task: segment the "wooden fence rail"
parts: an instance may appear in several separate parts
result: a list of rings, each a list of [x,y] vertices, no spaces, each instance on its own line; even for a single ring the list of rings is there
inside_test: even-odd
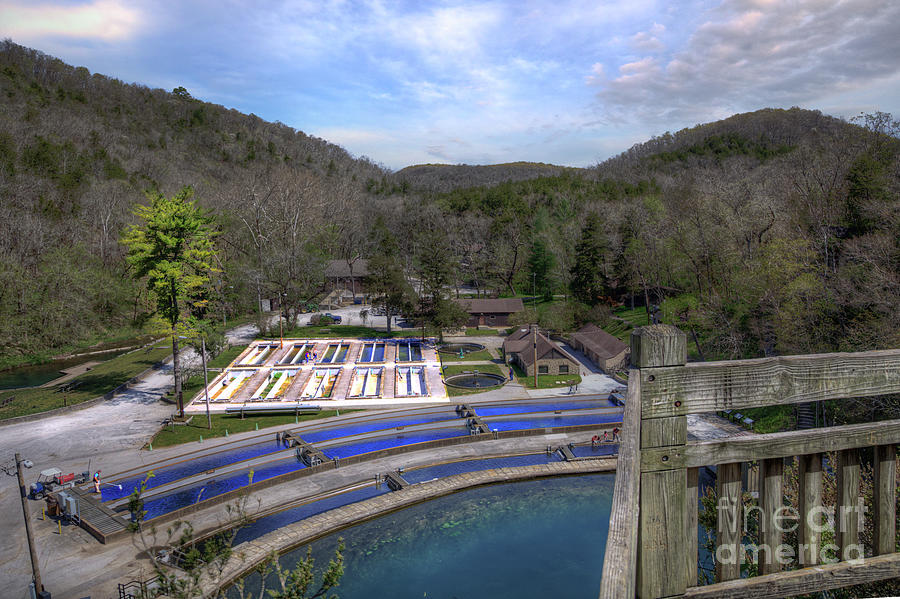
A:
[[[687,442],[687,414],[884,394],[900,393],[900,350],[784,357],[687,365],[685,333],[665,324],[636,329],[632,336],[632,363],[604,565],[600,597],[782,597],[900,576],[900,553],[896,553],[896,448],[900,441],[900,420],[696,442]],[[697,587],[698,470],[708,465],[716,468],[716,505],[715,583]],[[745,539],[742,472],[751,462],[758,473],[758,498],[753,508],[760,516],[754,555],[760,576],[740,578]],[[875,557],[865,558],[860,543],[860,449],[873,447],[874,505],[871,516],[875,532],[870,550]],[[823,476],[826,452],[834,452],[837,494],[834,507],[823,505]],[[797,570],[783,571],[783,562],[790,562],[794,548],[784,544],[784,514],[798,514]],[[797,459],[799,492],[797,506],[787,506],[784,493],[784,459]],[[834,510],[834,544],[826,552],[822,542],[828,510]]]

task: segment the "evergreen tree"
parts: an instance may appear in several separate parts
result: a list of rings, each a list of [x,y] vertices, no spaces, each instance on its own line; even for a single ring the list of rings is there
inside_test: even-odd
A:
[[[132,276],[136,279],[146,279],[148,287],[156,302],[155,321],[159,330],[172,337],[173,366],[179,413],[183,414],[180,371],[178,356],[179,337],[195,337],[197,333],[197,308],[205,303],[215,254],[213,239],[215,233],[212,222],[192,200],[193,190],[189,185],[169,199],[158,192],[148,194],[150,205],[139,205],[134,213],[144,222],[129,227],[122,239],[128,250],[127,262],[134,268]]]
[[[374,295],[373,304],[383,309],[387,318],[387,331],[390,335],[393,317],[410,311],[415,303],[415,293],[406,278],[399,258],[400,250],[396,237],[385,226],[383,219],[379,217],[374,225],[373,236],[375,240],[375,248],[368,261],[368,268],[369,274],[367,279],[370,292]]]
[[[608,295],[608,280],[604,271],[607,254],[609,250],[606,238],[602,230],[600,218],[595,214],[590,214],[582,231],[580,239],[576,246],[576,252],[575,261],[571,270],[571,281],[570,286],[575,297],[581,301],[591,305],[596,305],[604,295]]]
[[[532,244],[531,251],[528,262],[529,271],[532,275],[532,280],[533,292],[541,295],[545,301],[551,301],[555,285],[552,275],[556,260],[552,252],[548,249],[545,241],[541,238],[536,238]]]

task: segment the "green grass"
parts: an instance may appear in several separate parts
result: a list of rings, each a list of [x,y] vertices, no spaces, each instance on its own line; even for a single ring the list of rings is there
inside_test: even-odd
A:
[[[212,423],[212,429],[207,429],[207,419],[205,414],[195,414],[190,424],[164,427],[154,437],[151,442],[154,448],[161,448],[191,442],[198,442],[201,437],[205,440],[212,438],[224,437],[226,432],[233,434],[261,429],[295,423],[295,414],[271,414],[247,416],[242,420],[239,415],[229,414],[215,414],[211,415]],[[323,411],[313,414],[301,414],[298,421],[303,422],[335,416],[337,411]],[[349,413],[357,410],[347,410],[342,413]]]
[[[226,367],[246,349],[247,345],[234,345],[236,346],[231,346],[224,350],[216,357],[208,361],[207,366],[209,368],[222,368]]]
[[[492,362],[494,359],[492,355],[486,350],[481,350],[466,354],[461,359],[458,354],[452,355],[438,352],[438,356],[442,362]]]
[[[65,406],[80,403],[103,395],[170,355],[172,347],[158,344],[148,350],[140,349],[109,360],[98,365],[91,370],[67,382],[78,383],[77,389],[65,393],[57,391],[58,387],[25,389],[0,393],[0,403],[11,397],[15,398],[7,405],[0,407],[0,419],[38,413]]]
[[[739,411],[743,416],[748,417],[754,421],[753,430],[758,433],[769,433],[793,430],[795,429],[794,405],[778,405],[756,408],[746,408]]]
[[[613,313],[614,315],[627,321],[634,327],[650,325],[646,310],[643,306],[630,309],[623,306],[615,309]]]
[[[540,389],[567,387],[572,384],[577,384],[581,382],[581,376],[577,373],[572,373],[568,374],[539,374],[537,388]],[[534,376],[529,376],[517,364],[512,364],[516,380],[527,388],[534,389]]]

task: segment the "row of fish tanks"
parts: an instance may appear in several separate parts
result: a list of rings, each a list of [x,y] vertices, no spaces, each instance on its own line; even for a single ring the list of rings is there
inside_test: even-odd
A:
[[[530,430],[536,433],[595,430],[589,427],[611,428],[622,422],[622,393],[612,393],[608,396],[556,399],[509,400],[460,406],[412,408],[379,414],[353,413],[332,422],[320,421],[292,426],[290,434],[327,460],[352,462],[384,456],[384,451],[411,452],[433,446],[427,442],[471,436],[476,418],[493,432]],[[132,490],[145,480],[144,505],[148,526],[178,517],[184,508],[205,502],[212,506],[219,496],[280,476],[286,480],[316,471],[309,459],[309,452],[284,441],[290,437],[269,432],[235,442],[202,449],[111,476],[100,497],[107,506],[128,518],[127,503]],[[379,472],[374,470],[355,481],[337,488],[303,494],[290,502],[269,506],[232,534],[235,546],[315,515],[392,492],[393,488],[373,475]],[[344,559],[356,564],[341,583],[341,597],[370,596],[369,565],[378,559],[365,539],[379,538],[393,548],[397,530],[408,530],[408,526],[394,522],[397,518],[422,517],[417,511],[442,510],[440,532],[456,526],[461,515],[443,503],[457,504],[471,493],[467,491],[453,499],[446,498],[427,503],[431,508],[409,508],[389,517],[379,518],[380,532],[347,530],[339,534],[349,537]],[[411,486],[466,472],[554,463],[566,459],[564,452],[547,449],[500,455],[472,452],[471,457],[442,461],[419,451],[397,473]],[[551,501],[540,489],[550,486],[562,494],[551,502],[558,509],[572,499],[583,501],[582,490],[603,496],[583,505],[592,520],[605,521],[597,511],[611,490],[612,474],[603,478],[536,481],[491,487],[492,491],[472,491],[477,495],[498,493],[517,503],[530,498]],[[577,460],[616,456],[619,446],[611,443],[568,445]],[[326,563],[335,538],[316,545]],[[415,542],[419,547],[440,537],[425,530]],[[258,574],[246,579],[250,589],[259,586]],[[567,507],[561,517],[571,525],[573,514]],[[420,590],[413,594],[392,591],[392,596],[421,596]],[[433,589],[430,574],[419,582]],[[601,548],[605,545],[594,537],[590,544]],[[285,555],[281,565],[294,559],[293,554]],[[516,513],[543,512],[537,507]],[[497,515],[510,512],[498,504]],[[477,501],[479,511],[483,508],[483,498]],[[545,514],[540,520],[545,523],[550,516]],[[605,536],[605,527],[595,533]],[[550,533],[540,528],[538,536]],[[596,482],[602,480],[602,493]],[[299,485],[295,489],[315,487]]]
[[[264,371],[265,375],[251,394],[243,399],[250,401],[278,401],[285,398],[296,399],[327,399],[332,398],[336,385],[344,369],[339,367],[305,370],[277,367],[263,371],[256,369],[230,369],[210,386],[208,393],[211,402],[230,402],[235,400],[257,374]],[[379,397],[384,393],[385,376],[394,376],[394,397],[414,397],[428,395],[428,385],[426,380],[424,366],[399,366],[394,368],[374,367],[352,368],[348,398],[364,398]]]
[[[274,359],[272,366],[298,365],[311,363],[320,364],[339,364],[350,361],[358,363],[378,363],[386,361],[388,347],[394,348],[394,362],[423,362],[423,347],[421,342],[406,340],[372,340],[326,342],[325,348],[321,348],[322,342],[308,341],[287,343],[288,350],[282,353],[283,343],[260,343],[253,346],[235,361],[234,366],[263,366]]]
[[[295,447],[270,433],[262,433],[249,439],[202,449],[108,477],[100,498],[116,511],[127,511],[127,498],[142,481],[146,481],[144,500],[148,520],[249,485],[310,467]],[[349,415],[332,424],[311,423],[291,428],[291,434],[331,461],[353,458],[354,462],[383,450],[401,448],[411,451],[421,448],[423,443],[473,435],[473,420],[451,406],[402,410],[380,415],[365,413]],[[595,397],[563,400],[516,400],[474,405],[470,408],[492,432],[534,430],[536,435],[548,431],[564,431],[568,428],[621,423],[622,408],[615,399]],[[608,451],[614,445],[605,445],[598,452]]]

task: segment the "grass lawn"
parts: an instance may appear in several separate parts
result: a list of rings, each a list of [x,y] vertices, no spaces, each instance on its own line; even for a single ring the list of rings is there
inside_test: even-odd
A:
[[[472,364],[470,365],[452,365],[442,367],[442,372],[444,377],[465,373],[470,373],[476,369],[481,373],[485,373],[496,374],[502,376],[506,376],[506,374],[500,367],[495,364]],[[446,386],[448,396],[453,397],[480,393],[495,389],[472,390]]]
[[[69,405],[80,403],[103,395],[170,355],[171,347],[163,343],[159,343],[148,350],[140,349],[109,360],[98,365],[91,370],[71,380],[67,384],[77,383],[77,387],[69,392],[58,391],[59,387],[41,388],[0,392],[0,419],[37,413]],[[3,405],[11,396],[13,401]]]
[[[642,306],[630,309],[623,306],[615,309],[613,313],[614,315],[627,321],[635,327],[642,326],[647,326],[649,322],[647,315],[646,308]]]
[[[486,350],[480,350],[478,351],[467,354],[465,354],[461,359],[458,354],[451,355],[438,352],[441,362],[492,362],[495,358]]]
[[[748,417],[754,421],[753,430],[758,433],[770,433],[794,430],[795,426],[794,405],[777,405],[754,408],[749,408],[741,409],[740,412],[743,416]]]
[[[568,374],[538,374],[538,389],[545,389],[552,388],[567,387],[572,384],[576,384],[581,382],[581,376],[577,373],[572,373]],[[517,364],[512,365],[517,382],[521,383],[527,388],[535,389],[533,376],[528,376]]]
[[[212,414],[212,429],[207,429],[207,419],[205,414],[195,414],[190,424],[166,427],[160,430],[154,437],[151,442],[154,448],[166,447],[191,442],[197,442],[200,438],[207,439],[225,436],[226,431],[231,434],[295,423],[295,414],[270,414],[247,416],[242,420],[239,415],[229,414]],[[337,415],[336,411],[323,411],[313,414],[303,414],[299,416],[299,422],[303,422],[325,418]],[[343,413],[348,413],[357,410],[347,410]]]

